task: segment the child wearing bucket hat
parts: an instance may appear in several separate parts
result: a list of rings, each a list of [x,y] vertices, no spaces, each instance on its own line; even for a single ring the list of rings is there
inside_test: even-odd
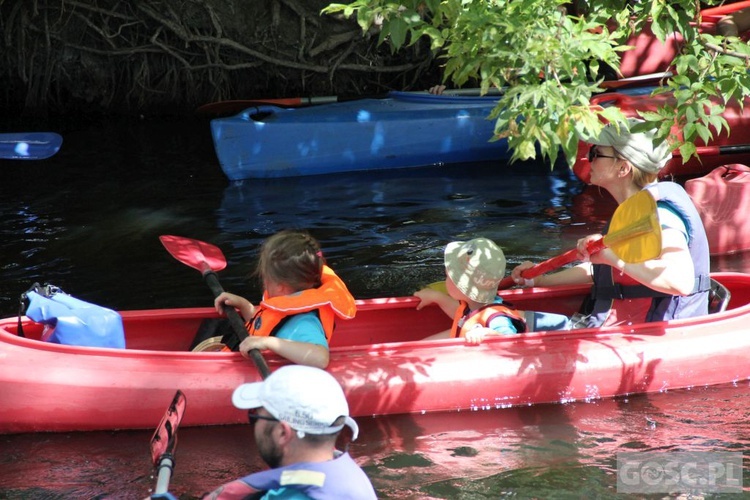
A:
[[[446,246],[444,254],[446,293],[428,287],[414,293],[420,300],[417,310],[432,304],[438,305],[454,321],[451,329],[432,335],[427,339],[464,338],[468,344],[480,344],[487,336],[498,335],[510,335],[530,331],[536,323],[535,317],[537,313],[520,311],[508,307],[497,293],[498,285],[504,276],[506,264],[505,256],[501,248],[491,240],[479,237],[468,241],[455,241]],[[546,321],[560,323],[557,329],[562,329],[567,322],[567,318],[560,315],[542,313],[546,317]]]
[[[302,365],[287,365],[275,370],[265,381],[242,384],[233,393],[232,402],[238,409],[247,410],[250,423],[254,425],[254,435],[258,452],[271,469],[254,473],[226,484],[204,497],[217,500],[244,498],[345,498],[357,500],[374,500],[376,496],[373,486],[365,473],[348,453],[336,451],[335,446],[337,437],[345,426],[351,429],[353,441],[358,435],[357,423],[349,416],[349,407],[343,391],[337,380],[325,370]]]

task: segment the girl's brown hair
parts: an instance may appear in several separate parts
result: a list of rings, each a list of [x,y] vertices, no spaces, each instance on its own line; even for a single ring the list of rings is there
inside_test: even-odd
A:
[[[296,291],[319,287],[321,283],[321,275],[324,262],[319,244],[310,234],[304,231],[292,230],[282,230],[266,239],[261,246],[259,261],[255,273],[262,281],[266,280],[289,285]]]

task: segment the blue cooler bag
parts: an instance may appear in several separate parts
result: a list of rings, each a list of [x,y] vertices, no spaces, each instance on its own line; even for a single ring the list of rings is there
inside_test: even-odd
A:
[[[56,287],[48,285],[41,287],[36,285],[23,295],[30,301],[25,315],[34,321],[45,325],[45,330],[42,336],[42,340],[59,344],[94,347],[125,348],[125,339],[121,315],[115,311],[74,298]]]

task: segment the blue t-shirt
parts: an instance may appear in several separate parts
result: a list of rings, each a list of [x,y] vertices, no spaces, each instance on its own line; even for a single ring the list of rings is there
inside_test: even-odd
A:
[[[307,312],[294,315],[288,318],[279,329],[275,336],[278,338],[300,342],[305,342],[324,346],[328,348],[328,345],[322,325],[316,312]]]
[[[689,244],[689,238],[687,230],[687,221],[674,209],[670,205],[665,203],[657,202],[657,213],[661,228],[664,229],[671,228],[680,231],[683,235]]]

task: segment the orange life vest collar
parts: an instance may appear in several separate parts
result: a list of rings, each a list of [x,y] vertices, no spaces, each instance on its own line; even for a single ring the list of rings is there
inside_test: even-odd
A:
[[[355,300],[344,283],[330,267],[324,266],[322,271],[320,287],[288,295],[269,298],[265,293],[256,313],[251,321],[245,324],[250,335],[261,336],[267,336],[272,335],[279,324],[285,317],[307,312],[317,311],[327,339],[329,342],[333,334],[335,318],[350,319],[356,315],[356,305]]]
[[[454,317],[453,324],[451,331],[453,338],[460,338],[465,337],[467,331],[478,326],[484,327],[488,327],[492,319],[498,316],[508,317],[517,329],[518,333],[522,333],[526,331],[526,322],[523,314],[500,303],[493,303],[485,305],[471,312],[466,301],[461,301]]]

